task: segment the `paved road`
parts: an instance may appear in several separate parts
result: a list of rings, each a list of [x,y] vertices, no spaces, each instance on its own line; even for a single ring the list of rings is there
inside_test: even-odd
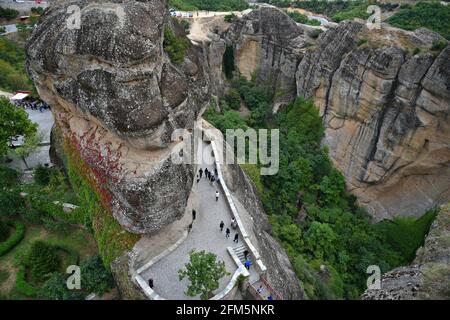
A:
[[[234,262],[228,253],[226,247],[235,245],[232,239],[236,232],[230,228],[232,230],[230,238],[225,238],[225,232],[220,232],[219,226],[221,219],[229,227],[231,219],[231,213],[229,209],[224,196],[216,181],[212,186],[203,174],[203,177],[198,184],[194,181],[194,196],[198,197],[197,218],[193,224],[193,228],[187,239],[176,249],[166,257],[156,263],[147,270],[143,272],[142,276],[146,281],[150,278],[154,278],[154,290],[161,296],[167,299],[192,299],[184,294],[190,281],[186,279],[181,282],[179,281],[177,271],[190,261],[188,256],[190,249],[204,250],[215,253],[218,257],[218,259],[224,261],[226,268],[230,275],[221,279],[219,288],[215,294],[224,289],[229,282],[233,273],[237,268]],[[216,189],[220,191],[219,202],[215,201],[215,193]],[[214,170],[212,166],[203,165],[203,171],[207,166],[209,170]],[[204,141],[203,143],[203,147],[211,148]],[[205,162],[212,163],[206,159]],[[198,295],[194,299],[199,299]]]
[[[40,5],[34,1],[29,1],[15,2],[12,0],[0,0],[0,6],[4,7],[5,8],[10,8],[19,11],[21,15],[28,14],[30,11],[32,7],[40,7],[45,8],[49,5],[47,1],[42,1]]]
[[[5,32],[3,33],[2,34],[2,35],[5,34],[13,33],[18,31],[16,26],[15,24],[12,24],[8,25],[2,25],[4,26],[1,26],[5,28]]]

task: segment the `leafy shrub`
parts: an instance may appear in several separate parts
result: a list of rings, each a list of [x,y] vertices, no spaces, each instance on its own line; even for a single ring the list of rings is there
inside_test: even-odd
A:
[[[27,282],[26,277],[26,270],[24,265],[20,266],[18,271],[16,274],[16,281],[15,286],[18,292],[26,296],[31,298],[36,297],[38,293],[38,289],[31,284]]]
[[[11,216],[22,212],[24,204],[24,199],[20,196],[19,191],[16,187],[12,189],[0,190],[0,208],[2,208],[0,214],[6,216]]]
[[[400,10],[387,20],[393,26],[408,30],[415,30],[419,28],[424,27],[439,33],[448,40],[450,40],[450,26],[449,22],[450,18],[450,6],[441,4],[437,1],[431,2],[420,2],[413,6],[406,6],[402,5]]]
[[[190,24],[191,25],[189,20],[185,19],[181,19],[180,22],[180,23],[183,27],[185,31],[186,32],[188,33],[190,28]]]
[[[32,7],[31,10],[31,12],[35,14],[42,15],[44,11],[44,8],[40,7]]]
[[[83,290],[90,292],[94,292],[100,295],[102,295],[107,292],[112,288],[113,284],[113,279],[111,273],[105,268],[102,260],[100,256],[96,255],[83,262],[81,265],[81,274],[82,278],[81,281]]]
[[[321,25],[321,22],[315,19],[309,19],[308,16],[305,15],[295,11],[288,11],[287,13],[295,22],[308,25],[317,26]]]
[[[23,239],[25,232],[25,226],[21,223],[17,221],[13,221],[15,222],[8,222],[7,224],[14,227],[15,229],[13,234],[9,236],[9,238],[5,241],[0,243],[0,256],[4,255],[10,251]]]
[[[39,297],[43,299],[54,300],[84,300],[84,295],[80,291],[70,290],[67,287],[66,280],[62,274],[57,272],[53,272],[50,276],[48,280],[44,283],[42,287],[39,291]]]
[[[4,188],[9,188],[17,184],[19,176],[20,175],[18,171],[7,167],[1,166],[0,167],[0,186]]]
[[[241,100],[239,91],[237,89],[233,88],[231,88],[225,97],[225,99],[227,103],[230,108],[236,110],[240,109]]]
[[[58,270],[60,266],[60,258],[55,247],[44,242],[40,240],[36,240],[38,241],[33,242],[28,253],[26,260],[26,265],[29,269],[31,279],[36,282],[41,282],[47,279],[50,274]]]
[[[43,186],[47,185],[49,184],[51,175],[53,170],[40,164],[34,169],[34,178],[35,182]]]
[[[443,41],[438,41],[434,43],[433,44],[431,48],[431,50],[435,51],[439,51],[439,52],[443,50],[447,45],[447,42]]]
[[[317,39],[322,32],[323,34],[323,30],[319,29],[313,29],[315,30],[311,30],[309,33],[309,36],[314,39]]]
[[[163,45],[164,49],[167,53],[173,63],[177,64],[181,64],[184,60],[185,55],[188,45],[186,39],[181,37],[177,37],[174,33],[170,28],[166,27],[164,31],[164,38]]]
[[[12,9],[0,7],[0,18],[4,18],[9,20],[10,19],[14,19],[19,16],[19,11]]]
[[[233,22],[237,17],[234,13],[229,14],[225,15],[224,20],[225,21],[229,23]]]
[[[368,41],[367,39],[360,39],[357,41],[357,45],[358,47],[363,45],[369,42]]]
[[[365,19],[369,18],[370,14],[366,12],[368,5],[369,7],[369,3],[368,1],[366,2],[353,2],[355,3],[350,2],[348,9],[340,11],[335,14],[331,17],[333,21],[338,22],[340,22],[346,20],[350,20],[356,18]]]
[[[225,110],[221,113],[216,112],[213,106],[210,106],[203,115],[203,117],[217,128],[223,132],[227,129],[246,129],[247,126],[245,121],[240,114],[235,111],[229,110]]]
[[[23,49],[13,42],[5,37],[0,37],[0,88],[7,91],[28,90],[35,91],[34,86],[27,76],[25,69],[25,54]]]
[[[249,5],[245,0],[169,0],[169,3],[171,6],[180,10],[189,11],[197,10],[218,11],[241,11],[247,9]]]

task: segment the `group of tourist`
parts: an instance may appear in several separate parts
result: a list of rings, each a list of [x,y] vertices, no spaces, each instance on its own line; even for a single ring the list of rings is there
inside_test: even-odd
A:
[[[41,100],[37,99],[38,100],[30,99],[23,99],[25,100],[21,100],[13,101],[14,104],[25,109],[38,110],[41,112],[45,111],[50,109],[50,106],[45,102]]]

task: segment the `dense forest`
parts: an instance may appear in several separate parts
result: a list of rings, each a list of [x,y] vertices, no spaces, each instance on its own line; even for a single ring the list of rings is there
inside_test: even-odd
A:
[[[414,30],[421,27],[425,27],[439,33],[448,40],[450,40],[450,6],[441,4],[438,2],[420,2],[414,6],[406,5],[402,6],[398,12],[387,21],[393,26],[408,30]]]
[[[275,93],[264,87],[255,85],[255,81],[248,81],[242,78],[232,81],[232,87],[229,92],[221,101],[221,112],[217,113],[212,106],[203,116],[223,132],[227,128],[280,128],[280,169],[276,176],[260,176],[254,165],[243,165],[243,168],[252,179],[258,189],[265,209],[270,218],[274,233],[288,253],[298,277],[303,284],[308,297],[315,299],[334,298],[358,298],[365,287],[366,269],[369,265],[378,265],[383,273],[400,265],[408,264],[414,256],[415,250],[421,245],[435,215],[433,210],[420,219],[402,218],[373,225],[364,210],[356,205],[356,198],[345,191],[345,179],[333,166],[328,155],[327,147],[321,144],[324,133],[324,128],[317,109],[311,101],[306,101],[300,98],[283,109],[276,115],[272,115],[270,106]],[[240,105],[241,98],[252,113],[245,119],[238,110]],[[319,275],[324,265],[326,269],[327,281]]]
[[[17,90],[33,90],[34,88],[25,71],[25,58],[23,49],[17,46],[16,44],[4,37],[0,37],[0,90],[3,90],[13,92]]]
[[[387,21],[393,26],[408,30],[414,30],[421,27],[425,27],[439,33],[450,41],[450,25],[448,22],[450,18],[450,6],[441,4],[440,1],[427,1],[419,2],[415,5],[403,4],[399,7],[399,4],[383,3],[373,0],[365,0],[345,1],[341,0],[333,1],[320,0],[302,1],[276,0],[271,0],[268,2],[279,7],[291,7],[304,9],[315,13],[327,15],[333,22],[340,22],[344,20],[356,18],[366,19],[370,16],[366,11],[369,5],[376,4],[381,8],[383,12],[396,11]]]
[[[240,11],[244,10],[248,8],[248,3],[244,0],[169,0],[169,5],[173,8],[185,11],[203,10],[212,11]]]

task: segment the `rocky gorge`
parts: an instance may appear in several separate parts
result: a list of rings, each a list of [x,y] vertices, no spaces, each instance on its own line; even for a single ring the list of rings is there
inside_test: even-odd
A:
[[[287,15],[275,8],[261,7],[233,23],[222,34],[220,40],[213,37],[208,47],[213,47],[217,41],[222,41],[233,47],[236,70],[247,79],[254,77],[257,83],[275,88],[274,111],[291,101],[297,96],[312,99],[320,111],[326,130],[325,144],[329,147],[331,157],[335,165],[345,176],[348,190],[358,197],[359,204],[365,207],[375,222],[399,216],[419,216],[434,206],[446,203],[450,198],[450,131],[449,127],[450,93],[450,46],[440,35],[423,28],[414,32],[397,29],[384,24],[381,29],[370,30],[363,20],[345,21],[314,38],[314,28],[294,23]],[[434,50],[433,45],[440,42],[447,44],[444,49]]]

